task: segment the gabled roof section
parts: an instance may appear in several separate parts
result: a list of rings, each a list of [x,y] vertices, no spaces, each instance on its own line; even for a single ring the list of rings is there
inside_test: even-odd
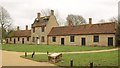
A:
[[[47,35],[50,36],[58,36],[71,35],[81,35],[94,34],[115,34],[115,23],[113,22],[109,23],[105,23],[93,24],[87,24],[76,26],[71,26],[57,27],[53,27],[49,34]]]
[[[50,16],[43,16],[45,17],[40,17],[40,19],[37,18],[35,19],[33,25],[32,23],[32,27],[37,27],[46,26],[46,25],[49,20]]]
[[[30,37],[31,35],[31,30],[19,30],[12,32],[10,37]]]

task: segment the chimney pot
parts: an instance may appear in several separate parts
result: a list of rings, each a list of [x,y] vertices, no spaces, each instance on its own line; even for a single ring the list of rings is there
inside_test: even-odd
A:
[[[89,18],[89,24],[92,24],[92,18]]]
[[[37,18],[40,18],[40,13],[37,13]]]
[[[26,25],[26,30],[28,30],[28,25]]]
[[[17,27],[17,31],[20,30],[18,25]]]
[[[51,10],[51,15],[54,15],[54,10]]]

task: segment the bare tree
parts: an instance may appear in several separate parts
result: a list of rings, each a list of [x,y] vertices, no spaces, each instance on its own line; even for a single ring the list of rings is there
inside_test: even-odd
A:
[[[8,35],[8,31],[9,33],[12,25],[12,20],[8,12],[7,11],[7,10],[0,6],[0,24],[2,35],[2,40],[3,39],[7,37]],[[2,41],[1,39],[1,44],[2,42]]]
[[[56,9],[54,14],[59,24],[60,25],[64,25],[64,22],[63,24],[64,20],[59,16],[59,13]],[[45,8],[47,9],[42,9],[40,12],[42,16],[49,16],[51,11],[49,8]]]
[[[117,24],[118,20],[117,17],[113,17],[108,20],[111,22],[116,22]]]
[[[40,11],[41,15],[45,16],[49,16],[50,13],[50,9],[43,9]]]
[[[106,20],[103,19],[99,20],[99,22],[106,22],[104,21]]]
[[[74,25],[78,25],[86,23],[86,21],[82,16],[78,15],[75,15],[72,14],[68,15],[66,19],[67,19],[68,24]]]

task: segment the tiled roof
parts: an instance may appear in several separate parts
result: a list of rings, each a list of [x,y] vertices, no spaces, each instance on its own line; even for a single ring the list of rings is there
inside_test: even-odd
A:
[[[76,26],[71,26],[57,27],[53,27],[49,34],[47,35],[50,36],[58,36],[71,35],[78,35],[91,34],[114,34],[115,32],[115,23],[101,23],[97,24],[87,24]]]
[[[51,16],[47,16],[43,17],[40,17],[40,20],[37,19],[37,17],[32,25],[32,27],[35,27],[46,26],[47,23],[50,17]]]
[[[12,33],[10,37],[27,37],[31,36],[31,30],[19,30],[12,32]]]

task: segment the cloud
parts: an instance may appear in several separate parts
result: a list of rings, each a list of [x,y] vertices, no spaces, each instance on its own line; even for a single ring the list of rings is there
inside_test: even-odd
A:
[[[66,0],[0,0],[0,5],[1,5],[6,9],[7,9],[14,21],[14,25],[16,26],[18,25],[22,27],[22,26],[27,25],[25,24],[31,25],[36,17],[37,12],[39,12],[43,9],[48,8],[57,10],[59,17],[60,17],[65,20],[68,14],[72,14],[81,15],[87,19],[90,17],[92,17],[94,22],[96,22],[101,19],[107,19],[111,17],[116,16],[118,15],[117,8],[118,10],[117,3],[118,5],[118,0],[68,0],[70,1]]]

